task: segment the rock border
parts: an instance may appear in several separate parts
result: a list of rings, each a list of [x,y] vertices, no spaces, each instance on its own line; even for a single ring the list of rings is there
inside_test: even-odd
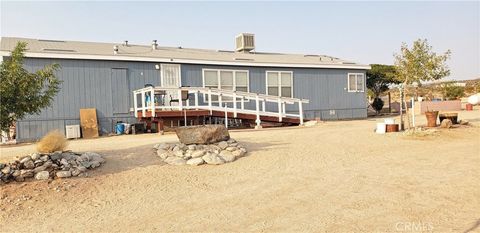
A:
[[[181,143],[163,143],[157,144],[153,147],[156,152],[157,156],[161,158],[166,163],[172,165],[189,165],[196,166],[204,164],[218,165],[232,162],[241,157],[246,156],[247,152],[245,147],[232,138],[228,140],[210,144],[194,144],[188,145]]]

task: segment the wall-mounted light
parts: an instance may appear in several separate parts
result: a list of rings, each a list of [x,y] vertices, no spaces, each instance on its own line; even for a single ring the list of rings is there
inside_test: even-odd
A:
[[[118,53],[118,45],[114,45],[113,47],[113,51],[114,55],[117,55]]]
[[[155,67],[156,70],[160,70],[160,65],[156,64]]]

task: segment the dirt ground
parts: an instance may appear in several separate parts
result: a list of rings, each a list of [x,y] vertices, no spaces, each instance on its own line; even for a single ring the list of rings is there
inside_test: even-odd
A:
[[[249,149],[249,155],[234,162],[218,166],[172,166],[163,164],[153,153],[152,145],[163,141],[176,142],[176,135],[132,135],[72,141],[69,148],[75,151],[94,151],[106,155],[107,163],[84,177],[47,181],[33,181],[0,186],[0,231],[114,232],[165,231],[300,231],[331,232],[417,232],[421,231],[452,232],[480,232],[480,110],[460,113],[460,118],[469,120],[475,126],[443,130],[434,135],[416,138],[408,137],[400,133],[381,135],[373,133],[375,125],[381,118],[362,120],[321,123],[317,126],[235,131],[230,134]],[[18,155],[34,152],[34,145],[0,147],[0,160],[7,161]]]

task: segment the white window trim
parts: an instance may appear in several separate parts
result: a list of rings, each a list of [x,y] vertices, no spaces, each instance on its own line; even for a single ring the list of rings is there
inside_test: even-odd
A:
[[[268,95],[269,95],[268,90],[268,73],[276,73],[278,74],[279,92],[279,96],[282,96],[281,89],[282,86],[281,81],[281,73],[290,73],[291,75],[291,97],[289,98],[294,98],[294,84],[293,71],[280,71],[272,70],[268,70],[264,73],[266,74],[265,78],[266,82],[266,89],[265,93]]]
[[[236,72],[246,72],[247,74],[247,92],[250,92],[250,85],[249,81],[250,77],[249,74],[249,70],[244,70],[224,69],[216,69],[204,68],[206,69],[202,69],[202,85],[205,89],[205,72],[208,71],[216,71],[217,73],[218,89],[220,89],[221,85],[221,81],[220,72],[224,71],[233,73],[233,84],[234,90],[235,92],[237,87],[236,84]],[[222,103],[231,103],[234,101],[232,100],[226,100],[226,101],[222,99]],[[203,101],[207,103],[207,96],[203,95]],[[217,103],[220,101],[212,101],[212,103]],[[244,100],[244,102],[249,102],[249,100]],[[241,102],[241,100],[237,100],[237,102]]]
[[[348,73],[347,76],[347,88],[348,92],[363,92],[365,91],[365,87],[366,83],[365,74],[363,73]],[[350,75],[355,75],[355,90],[351,90],[350,87]],[[363,80],[363,85],[362,90],[358,90],[358,77],[359,75],[362,76]]]

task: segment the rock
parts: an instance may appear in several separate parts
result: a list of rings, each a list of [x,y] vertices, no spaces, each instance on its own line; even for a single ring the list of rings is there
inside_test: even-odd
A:
[[[205,125],[203,126],[192,126],[180,127],[176,129],[176,133],[181,143],[188,144],[186,145],[193,144],[209,144],[230,139],[228,131],[224,125]]]
[[[100,163],[101,164],[105,163],[105,159],[99,154],[91,152],[87,152],[84,154],[88,154],[88,157],[89,155],[91,161],[96,161]]]
[[[161,144],[156,144],[158,145],[157,148],[157,149],[168,150],[171,148],[171,145],[166,143],[159,143]]]
[[[446,119],[442,120],[442,121],[440,125],[440,128],[451,128],[452,126],[452,121],[449,119]]]
[[[69,171],[58,171],[57,173],[56,171],[56,176],[60,178],[67,178],[72,176],[71,172]]]
[[[87,170],[87,168],[83,166],[78,166],[77,169],[78,170],[82,172],[88,171]]]
[[[233,162],[235,159],[235,155],[231,154],[233,153],[225,150],[220,153],[220,157],[226,162]]]
[[[25,179],[25,178],[20,176],[16,176],[15,178],[14,176],[15,181],[19,182],[23,182]]]
[[[161,149],[158,149],[157,152],[157,154],[160,158],[165,159],[171,154],[169,151]]]
[[[461,125],[469,125],[469,122],[465,120],[460,120],[458,123]]]
[[[6,165],[2,163],[0,163],[0,169],[3,169]]]
[[[184,157],[184,152],[181,150],[176,150],[178,151],[174,151],[173,154],[175,156],[180,157]]]
[[[32,161],[31,159],[29,160],[28,161],[24,163],[24,167],[27,169],[31,169],[35,168],[35,166],[34,161]]]
[[[188,150],[192,150],[192,151],[196,150],[196,145],[189,145],[187,146]]]
[[[35,161],[36,160],[40,159],[40,154],[38,153],[34,153],[31,155],[31,159]]]
[[[234,142],[236,143],[230,143],[229,146],[232,147],[237,147],[238,145],[238,143]]]
[[[203,150],[198,150],[193,152],[192,151],[191,157],[193,158],[197,158],[202,157],[205,153],[205,151]]]
[[[228,145],[229,144],[236,143],[237,141],[235,139],[231,138],[227,140]]]
[[[245,152],[241,150],[235,150],[237,151],[233,151],[232,153],[236,158],[243,157],[245,154]]]
[[[225,163],[225,161],[216,154],[212,153],[207,153],[201,158],[208,164],[217,165]]]
[[[47,166],[44,165],[46,164],[39,166],[33,169],[34,173],[36,174],[41,172],[47,169]]]
[[[20,176],[22,176],[24,178],[29,178],[34,176],[34,171],[32,170],[20,170]]]
[[[49,172],[47,171],[42,171],[40,172],[35,175],[35,179],[40,180],[45,180],[49,179]]]
[[[24,164],[25,163],[32,160],[30,156],[27,156],[23,157],[21,160],[20,158],[20,163]]]
[[[218,143],[218,147],[222,150],[226,149],[228,147],[228,143],[226,141],[222,141]]]
[[[305,121],[304,126],[309,127],[317,125],[318,122],[314,120],[311,120],[306,122]]]
[[[91,164],[91,166],[89,167],[94,168],[99,167],[101,164],[99,161],[95,160],[94,160],[90,162]]]
[[[81,171],[77,168],[78,169],[74,169],[71,173],[72,176],[77,176],[81,174],[83,172]]]
[[[56,160],[60,160],[62,157],[62,153],[57,151],[58,152],[55,152],[50,155],[50,159],[55,161]]]
[[[60,161],[61,164],[65,166],[68,166],[69,165],[68,161],[64,158],[63,157]]]
[[[186,164],[186,161],[184,159],[177,157],[169,157],[164,160],[164,162],[165,162],[171,165],[182,165]]]
[[[231,152],[237,150],[239,150],[237,149],[239,148],[230,146],[225,149],[226,150]]]
[[[41,160],[44,162],[48,161],[49,160],[49,156],[47,155],[43,155],[45,156],[41,156],[40,159]]]
[[[21,175],[21,174],[20,170],[14,170],[12,174],[10,174],[14,177],[17,177]]]
[[[197,166],[203,164],[204,162],[204,160],[202,158],[198,157],[197,158],[193,158],[188,160],[186,163],[186,164],[191,165]]]
[[[9,167],[8,165],[4,167],[1,171],[2,173],[6,174],[10,174],[11,170],[10,165]]]

